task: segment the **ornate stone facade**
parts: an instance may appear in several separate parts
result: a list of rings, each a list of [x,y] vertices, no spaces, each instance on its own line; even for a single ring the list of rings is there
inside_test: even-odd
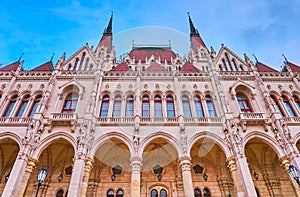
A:
[[[4,196],[34,196],[37,189],[37,172],[44,167],[48,173],[39,190],[39,196],[87,196],[91,197],[116,196],[154,196],[167,197],[216,196],[220,197],[235,196],[299,196],[299,188],[288,172],[290,164],[300,169],[299,151],[300,127],[300,67],[286,60],[282,71],[277,71],[259,62],[253,63],[246,54],[243,60],[223,44],[218,54],[212,47],[209,51],[189,17],[191,47],[187,58],[183,58],[173,52],[170,46],[149,46],[134,45],[130,53],[118,62],[112,45],[112,16],[97,47],[93,48],[86,44],[67,59],[65,53],[54,66],[51,61],[29,71],[22,70],[23,62],[18,61],[0,69],[0,170],[0,193]]]

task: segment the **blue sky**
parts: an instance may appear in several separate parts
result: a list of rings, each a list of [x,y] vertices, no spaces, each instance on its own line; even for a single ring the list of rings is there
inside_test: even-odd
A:
[[[223,43],[242,58],[245,52],[254,61],[252,54],[256,55],[259,60],[277,69],[283,65],[283,52],[290,61],[300,65],[300,27],[299,23],[300,15],[300,1],[296,0],[239,0],[212,0],[208,1],[198,0],[188,0],[184,1],[174,0],[154,0],[150,1],[142,0],[119,1],[115,0],[91,0],[87,1],[73,0],[55,0],[33,1],[5,0],[0,2],[0,63],[6,65],[17,60],[24,51],[24,67],[28,69],[39,65],[49,60],[54,52],[54,64],[64,51],[70,56],[86,43],[96,46],[107,24],[112,11],[114,12],[113,28],[114,40],[117,41],[123,38],[124,42],[119,44],[114,42],[118,54],[124,54],[124,47],[119,49],[122,44],[130,50],[132,39],[128,34],[137,36],[135,43],[146,36],[138,31],[142,27],[152,26],[159,27],[165,32],[165,40],[159,40],[157,35],[148,42],[161,42],[168,43],[167,39],[171,39],[172,47],[183,55],[189,53],[184,51],[188,43],[175,44],[179,41],[167,33],[170,29],[178,35],[188,38],[189,30],[187,12],[189,12],[197,29],[207,46],[213,46],[217,52]]]

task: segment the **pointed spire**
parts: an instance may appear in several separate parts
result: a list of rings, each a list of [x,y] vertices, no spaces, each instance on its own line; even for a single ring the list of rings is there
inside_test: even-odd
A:
[[[283,63],[288,63],[288,61],[287,57],[283,54],[282,55],[285,60],[285,62]]]
[[[112,35],[112,26],[113,12],[112,12],[109,22],[107,28],[105,28],[103,35]]]
[[[198,31],[195,27],[193,23],[189,14],[189,12],[186,14],[188,14],[190,29],[190,36],[195,35],[199,35]]]

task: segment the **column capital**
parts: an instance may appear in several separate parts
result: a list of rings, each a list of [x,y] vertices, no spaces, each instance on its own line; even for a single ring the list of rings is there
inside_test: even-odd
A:
[[[142,162],[143,159],[140,157],[132,157],[130,160],[130,166],[133,172],[134,171],[140,171],[143,165]]]
[[[182,171],[190,171],[191,169],[192,164],[191,162],[191,158],[188,156],[184,156],[179,158],[180,163],[180,167]]]
[[[281,166],[287,171],[288,171],[290,164],[290,160],[289,156],[285,155],[287,156],[284,156],[280,158],[279,159],[281,163]]]
[[[34,168],[35,168],[38,161],[35,159],[31,157],[28,157],[27,163],[25,171],[31,173],[33,172]]]
[[[227,157],[226,162],[229,164],[227,166],[231,172],[237,170],[237,166],[235,157],[233,156],[232,156],[228,158]]]

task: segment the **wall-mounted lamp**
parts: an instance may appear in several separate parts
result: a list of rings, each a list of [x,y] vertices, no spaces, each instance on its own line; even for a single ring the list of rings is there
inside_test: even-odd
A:
[[[258,172],[257,174],[256,171],[254,171],[253,175],[256,180],[258,180],[259,176]]]

